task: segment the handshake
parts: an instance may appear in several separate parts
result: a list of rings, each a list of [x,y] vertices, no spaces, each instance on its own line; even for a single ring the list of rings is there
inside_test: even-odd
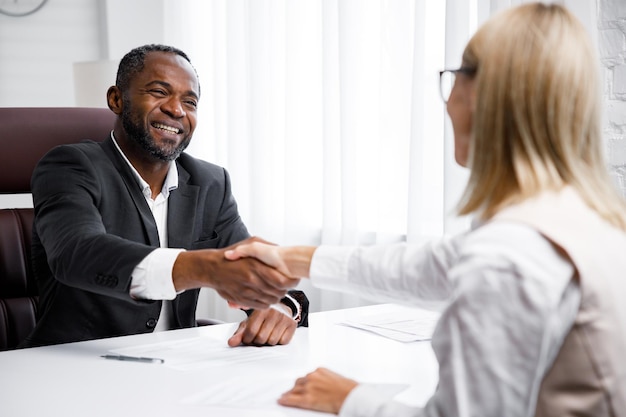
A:
[[[220,296],[237,306],[263,310],[274,304],[278,303],[288,290],[295,287],[303,277],[308,277],[311,259],[316,247],[310,246],[283,247],[270,244],[256,237],[252,237],[226,248],[198,250],[182,252],[177,259],[172,273],[176,290],[181,291],[192,288],[209,287],[215,289]]]

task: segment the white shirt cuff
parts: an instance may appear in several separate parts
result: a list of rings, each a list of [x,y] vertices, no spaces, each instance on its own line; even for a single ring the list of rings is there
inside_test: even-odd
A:
[[[302,310],[302,308],[299,302],[293,297],[288,294],[285,294],[285,298],[288,298],[293,304],[295,306],[296,310],[295,314],[292,315],[292,318],[299,321],[301,316]]]
[[[132,273],[130,293],[131,297],[138,299],[161,300],[171,300],[175,298],[177,294],[173,283],[172,274],[173,267],[178,255],[185,249],[161,248],[157,248],[144,258],[135,268]]]
[[[354,388],[347,396],[339,412],[339,417],[395,417],[412,415],[417,415],[418,409],[412,409],[401,404],[394,403],[393,398],[409,386],[405,384],[367,384],[361,383]],[[393,406],[398,406],[402,411],[397,408]]]
[[[330,289],[340,289],[341,282],[347,282],[349,274],[349,260],[356,248],[349,246],[333,246],[321,245],[315,251],[311,261],[309,275],[312,284],[317,288]]]

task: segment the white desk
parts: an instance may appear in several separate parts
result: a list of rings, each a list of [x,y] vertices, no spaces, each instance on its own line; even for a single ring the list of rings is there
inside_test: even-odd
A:
[[[225,342],[237,325],[230,324],[115,338],[4,352],[0,353],[0,416],[12,417],[71,416],[131,416],[135,417],[212,416],[319,416],[323,414],[276,405],[276,393],[291,387],[295,379],[320,366],[325,367],[362,382],[405,383],[412,386],[398,397],[418,406],[434,393],[437,381],[437,365],[429,342],[402,343],[361,330],[334,324],[357,315],[398,310],[399,315],[405,308],[387,304],[311,314],[309,329],[298,329],[292,342],[285,346],[244,349],[268,349],[278,355],[260,361],[230,364],[182,371],[163,364],[128,362],[104,359],[99,356],[110,350],[133,346],[202,337],[219,338]],[[225,407],[198,402],[198,397],[235,383],[239,386],[256,387],[269,393],[262,403]]]

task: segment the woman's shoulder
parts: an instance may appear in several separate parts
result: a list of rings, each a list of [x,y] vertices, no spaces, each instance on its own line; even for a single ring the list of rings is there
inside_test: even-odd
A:
[[[512,221],[496,221],[486,223],[466,235],[460,253],[460,259],[477,264],[483,268],[504,268],[514,270],[525,275],[530,274],[535,276],[542,275],[547,271],[554,270],[570,269],[570,262],[557,247],[538,230],[525,223]]]

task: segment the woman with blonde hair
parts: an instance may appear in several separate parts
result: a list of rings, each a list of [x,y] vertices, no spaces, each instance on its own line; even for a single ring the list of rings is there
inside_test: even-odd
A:
[[[317,287],[350,291],[374,298],[414,304],[440,299],[447,303],[433,335],[432,346],[439,363],[439,383],[435,393],[423,408],[412,408],[380,396],[369,384],[361,384],[321,368],[302,378],[279,399],[280,404],[353,416],[595,416],[626,416],[626,278],[626,205],[610,181],[603,157],[598,61],[582,24],[562,6],[531,3],[503,11],[486,22],[467,44],[460,69],[445,72],[456,77],[449,97],[444,97],[454,130],[456,162],[471,169],[469,180],[458,212],[477,216],[474,228],[466,233],[421,247],[406,244],[366,247],[280,247],[257,243],[241,246],[227,253],[228,257],[254,256],[293,277],[309,277]]]

